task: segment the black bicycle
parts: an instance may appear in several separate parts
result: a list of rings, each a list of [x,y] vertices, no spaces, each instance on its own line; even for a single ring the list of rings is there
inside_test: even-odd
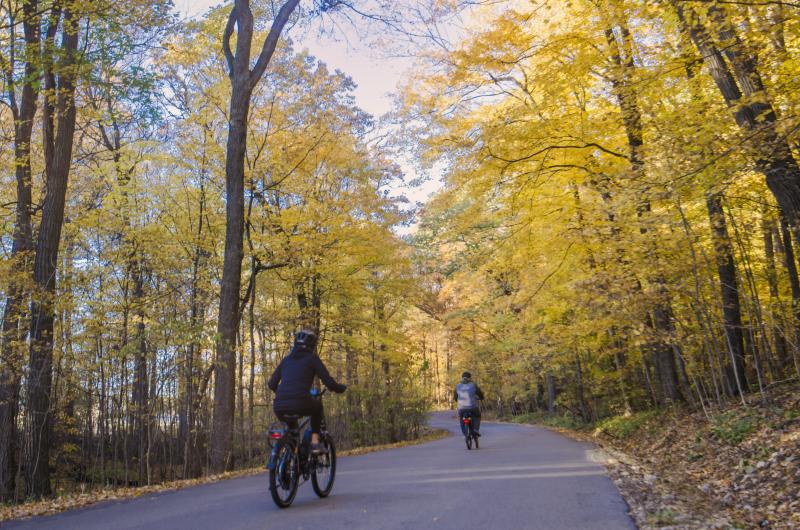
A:
[[[301,479],[305,483],[310,477],[314,492],[321,498],[328,496],[332,490],[335,478],[336,464],[336,454],[333,439],[327,431],[324,416],[321,427],[320,442],[325,450],[319,454],[312,454],[310,446],[310,427],[303,431],[309,425],[310,419],[308,418],[298,425],[301,416],[286,415],[286,425],[282,422],[271,427],[269,431],[269,438],[272,448],[271,455],[268,463],[270,492],[275,504],[281,508],[288,508],[295,498]],[[320,399],[325,392],[312,389],[311,394],[316,399]]]
[[[475,449],[479,449],[479,435],[474,431],[472,412],[467,411],[462,414],[463,429],[466,445],[468,450],[471,450],[474,443]]]

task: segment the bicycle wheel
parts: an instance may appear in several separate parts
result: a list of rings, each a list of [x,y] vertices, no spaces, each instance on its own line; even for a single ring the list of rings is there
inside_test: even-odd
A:
[[[329,435],[325,435],[323,442],[328,452],[312,457],[312,470],[311,481],[314,492],[321,498],[327,497],[331,492],[334,484],[336,468],[336,454],[334,442]]]
[[[275,504],[281,508],[286,508],[291,505],[297,493],[299,482],[299,464],[298,459],[294,452],[292,444],[287,443],[280,441],[276,452],[275,465],[270,469],[269,476],[270,492]]]

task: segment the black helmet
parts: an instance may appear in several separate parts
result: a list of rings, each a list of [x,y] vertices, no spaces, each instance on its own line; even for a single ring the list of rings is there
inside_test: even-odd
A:
[[[471,379],[471,373],[467,371],[466,371],[462,373],[462,378],[467,379]]]
[[[314,351],[317,343],[317,337],[314,331],[306,329],[303,329],[295,334],[295,347],[306,349],[308,351]]]

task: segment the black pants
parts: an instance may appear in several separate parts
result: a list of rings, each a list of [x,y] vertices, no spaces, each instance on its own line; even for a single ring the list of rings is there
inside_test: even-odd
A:
[[[473,408],[459,409],[459,417],[462,433],[466,435],[463,419],[465,414],[471,414],[473,429],[475,432],[479,432],[481,419],[481,413],[478,407]]]
[[[324,412],[322,402],[318,400],[309,399],[306,403],[294,407],[288,408],[278,406],[274,407],[274,411],[279,420],[283,421],[288,423],[286,419],[286,415],[310,416],[311,432],[319,434],[321,429],[321,425]]]

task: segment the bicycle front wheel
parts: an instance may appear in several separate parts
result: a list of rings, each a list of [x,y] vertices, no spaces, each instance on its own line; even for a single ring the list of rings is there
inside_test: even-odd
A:
[[[270,469],[269,476],[269,482],[271,495],[275,504],[281,508],[286,508],[291,505],[296,495],[299,484],[299,462],[291,444],[280,441],[276,451],[275,465]]]
[[[321,498],[327,497],[331,492],[334,484],[336,468],[336,454],[334,442],[329,435],[325,435],[323,442],[327,452],[312,457],[312,468],[311,481],[314,492]]]

